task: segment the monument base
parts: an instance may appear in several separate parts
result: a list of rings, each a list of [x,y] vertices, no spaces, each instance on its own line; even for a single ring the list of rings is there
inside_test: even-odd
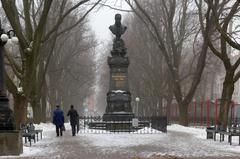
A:
[[[112,112],[110,113],[105,113],[103,116],[103,121],[107,122],[106,123],[106,130],[112,131],[116,131],[118,132],[122,131],[123,132],[127,132],[131,131],[132,125],[132,119],[134,118],[134,114],[129,112]]]
[[[15,155],[19,155],[23,153],[23,148],[22,137],[21,132],[20,132],[16,130],[1,130],[0,133],[0,156]]]
[[[103,116],[103,121],[130,121],[134,118],[134,114],[130,112],[113,112],[109,113],[105,113]]]

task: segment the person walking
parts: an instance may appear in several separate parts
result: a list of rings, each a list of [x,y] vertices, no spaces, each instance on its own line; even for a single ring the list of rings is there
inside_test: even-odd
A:
[[[70,124],[72,128],[72,136],[75,136],[76,132],[76,128],[79,122],[78,119],[79,121],[79,115],[77,111],[75,110],[73,104],[72,106],[71,104],[70,109],[68,112],[67,116],[70,116]]]
[[[59,134],[61,137],[63,133],[62,133],[64,126],[64,113],[61,109],[59,105],[57,105],[56,108],[53,113],[53,124],[57,125],[56,126],[56,132],[58,138]]]

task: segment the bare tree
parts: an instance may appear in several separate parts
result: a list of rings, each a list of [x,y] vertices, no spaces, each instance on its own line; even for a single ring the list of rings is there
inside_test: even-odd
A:
[[[132,17],[127,17],[127,21],[128,31],[124,38],[125,38],[128,49],[130,60],[129,75],[129,79],[131,91],[133,98],[140,97],[139,111],[138,115],[163,115],[162,108],[163,99],[167,97],[167,76],[166,65],[161,54],[157,54],[158,48],[155,42],[151,39],[151,35],[148,32],[146,28],[142,23],[137,17],[133,15]],[[133,108],[136,104],[133,99]],[[144,32],[146,34],[140,34]],[[146,104],[149,108],[147,109]]]
[[[80,17],[71,25],[65,27],[59,27],[63,24],[64,20],[78,8],[84,5],[86,3],[91,1],[89,0],[85,0],[79,1],[73,4],[66,8],[67,2],[66,0],[62,0],[59,10],[59,14],[53,22],[51,18],[52,23],[51,28],[47,29],[46,28],[47,23],[53,0],[40,0],[42,1],[23,0],[22,2],[16,1],[6,0],[2,0],[2,5],[8,19],[19,40],[19,46],[21,61],[21,65],[18,65],[9,55],[8,58],[13,72],[20,82],[18,87],[8,75],[6,77],[8,90],[13,94],[14,100],[14,111],[16,120],[16,124],[18,125],[26,120],[26,109],[29,99],[38,101],[39,97],[38,90],[40,90],[42,86],[43,82],[38,81],[39,73],[38,69],[40,65],[41,60],[43,60],[46,55],[41,52],[42,46],[51,38],[55,39],[52,43],[52,48],[54,48],[55,42],[58,36],[67,31],[77,26],[88,14],[96,5],[100,0],[95,4]],[[46,63],[45,67],[41,73],[45,73],[47,69],[48,63]],[[52,53],[47,55],[48,59],[50,59]],[[19,87],[22,88],[22,92],[17,91]]]
[[[49,82],[48,87],[48,95],[52,109],[58,104],[62,105],[64,109],[68,109],[68,105],[72,104],[76,105],[76,107],[80,109],[84,98],[90,94],[95,80],[95,66],[94,62],[95,50],[96,42],[94,38],[90,33],[89,36],[86,32],[90,32],[85,25],[88,23],[83,23],[80,28],[77,28],[67,33],[69,36],[66,38],[59,39],[55,51],[58,54],[55,54],[50,65],[48,73],[48,78]],[[70,42],[66,44],[66,40]],[[57,60],[59,62],[53,62]]]
[[[222,62],[224,66],[225,72],[225,76],[223,84],[223,88],[221,98],[221,102],[219,118],[219,123],[226,127],[228,123],[228,116],[234,89],[234,83],[240,78],[240,73],[238,67],[240,63],[240,58],[234,59],[232,57],[232,50],[240,50],[240,45],[237,39],[239,35],[238,31],[238,27],[230,32],[228,30],[230,23],[234,23],[236,26],[239,21],[236,17],[238,17],[240,12],[240,2],[236,0],[237,1],[229,1],[223,0],[221,1],[215,0],[211,1],[204,1],[207,6],[206,19],[201,18],[201,23],[205,25],[210,25],[214,26],[215,30],[215,34],[211,36],[206,36],[207,38],[208,45],[214,55],[219,58]],[[197,3],[199,7],[199,11],[202,16],[202,10],[203,6],[202,1],[198,1]],[[227,49],[231,47],[233,49]]]
[[[163,55],[166,64],[169,71],[172,86],[174,95],[179,105],[180,117],[180,124],[184,125],[188,125],[188,106],[192,99],[194,95],[196,89],[200,81],[203,70],[204,69],[207,50],[207,44],[204,37],[202,44],[196,64],[195,70],[192,70],[191,75],[191,81],[188,80],[188,89],[183,90],[180,71],[180,64],[182,63],[184,55],[183,48],[186,43],[188,38],[192,38],[191,34],[192,35],[197,32],[198,24],[197,22],[193,21],[194,12],[190,8],[191,1],[186,0],[180,1],[173,0],[167,1],[153,1],[154,7],[161,7],[159,14],[161,14],[162,19],[161,17],[160,21],[157,21],[153,18],[157,15],[152,15],[151,12],[152,10],[147,7],[150,5],[143,5],[143,1],[136,0],[130,1],[131,0],[126,0],[128,3],[145,24],[151,34],[152,38],[156,43],[159,49],[158,53]],[[162,30],[158,29],[162,27]]]

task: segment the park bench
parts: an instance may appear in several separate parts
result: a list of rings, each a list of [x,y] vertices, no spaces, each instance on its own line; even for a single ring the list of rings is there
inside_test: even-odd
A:
[[[214,139],[215,142],[216,140],[216,134],[221,132],[222,130],[223,132],[223,126],[219,125],[215,125],[217,126],[207,127],[206,129],[207,135],[207,139]]]
[[[228,141],[230,144],[231,146],[232,144],[232,137],[234,136],[238,136],[239,138],[239,146],[240,144],[240,124],[238,123],[233,123],[228,127],[228,131],[222,131],[218,132],[220,133],[220,142],[224,141],[224,135],[227,135],[228,137]]]
[[[22,137],[26,138],[25,139],[25,143],[27,143],[28,140],[30,144],[31,147],[32,143],[32,140],[34,140],[34,144],[36,142],[35,133],[30,131],[28,125],[22,124],[21,124],[20,128],[22,132]]]
[[[27,124],[28,125],[23,124],[21,125],[22,135],[22,137],[26,138],[25,139],[25,143],[27,143],[27,138],[30,144],[30,146],[32,145],[32,141],[30,140],[34,140],[34,143],[36,143],[36,138],[38,142],[39,138],[39,134],[40,135],[42,140],[42,134],[43,130],[39,129],[35,129],[34,125],[31,123]]]
[[[35,129],[34,125],[32,124],[34,123],[29,123],[28,126],[29,127],[29,131],[36,134],[37,140],[38,142],[39,138],[39,134],[42,140],[42,134],[43,130],[41,129]]]

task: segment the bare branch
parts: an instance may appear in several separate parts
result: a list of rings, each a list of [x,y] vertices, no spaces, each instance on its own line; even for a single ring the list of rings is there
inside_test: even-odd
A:
[[[62,24],[64,20],[70,13],[83,4],[89,1],[90,0],[83,0],[79,2],[68,10],[60,17],[59,18],[57,21],[57,22],[52,28],[46,35],[47,36],[45,36],[43,41],[46,41],[57,29],[60,25],[61,24]]]
[[[104,3],[98,3],[102,6],[107,7],[111,9],[123,12],[133,12],[133,10],[127,10],[119,8],[113,7],[110,5],[108,5]]]
[[[66,32],[76,27],[76,25],[77,27],[79,23],[80,24],[92,10],[97,6],[100,1],[103,1],[101,0],[100,0],[92,6],[78,21],[74,24],[66,28],[58,33],[58,36],[65,33]]]

